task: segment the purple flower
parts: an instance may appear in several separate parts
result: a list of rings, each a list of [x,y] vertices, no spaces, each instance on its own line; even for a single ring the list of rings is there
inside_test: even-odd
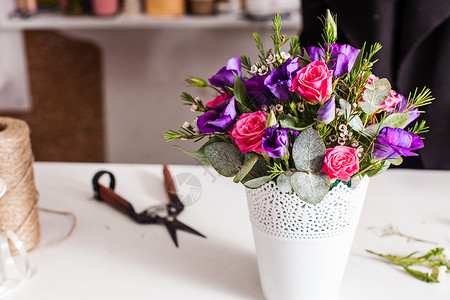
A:
[[[419,108],[415,107],[411,109],[412,104],[408,102],[406,98],[403,95],[399,94],[402,98],[401,102],[397,104],[393,113],[404,113],[408,108],[407,114],[409,114],[409,118],[405,125],[402,127],[404,128],[416,119],[417,119],[420,114],[418,109]]]
[[[204,133],[225,132],[230,126],[233,122],[237,115],[235,105],[235,99],[233,96],[230,100],[224,101],[219,104],[212,110],[208,111],[199,117],[197,121],[197,125],[200,132]]]
[[[264,82],[264,83],[277,98],[282,101],[288,100],[293,97],[293,93],[289,89],[292,85],[292,80],[295,76],[297,72],[300,68],[300,65],[297,61],[298,58],[294,58],[293,60],[289,59],[280,67],[272,71],[267,77]]]
[[[273,126],[266,129],[264,137],[262,139],[262,149],[267,152],[270,157],[275,158],[279,158],[284,156],[286,152],[289,141],[288,135],[289,129],[282,128],[278,128],[278,126]]]
[[[247,94],[255,100],[259,106],[264,105],[268,105],[275,104],[273,100],[274,96],[271,92],[268,87],[264,85],[264,82],[266,78],[265,76],[255,76],[244,82],[247,92]]]
[[[228,60],[226,66],[222,68],[213,76],[209,80],[210,84],[217,87],[224,89],[225,86],[234,87],[234,74],[235,74],[242,79],[241,66],[241,61],[240,57],[233,57]]]
[[[333,94],[328,100],[324,102],[324,103],[319,109],[317,112],[317,117],[319,121],[319,122],[323,123],[328,124],[334,120],[335,116],[336,106],[335,101],[335,97]]]
[[[349,45],[332,44],[330,47],[331,53],[331,58],[328,64],[328,68],[334,70],[333,77],[337,78],[341,76],[346,73],[350,72],[353,66],[357,56],[360,50],[353,47]],[[319,60],[324,61],[324,52],[321,48],[317,47],[307,47],[302,49],[306,52],[312,61],[316,61]],[[323,46],[326,47],[326,45]]]
[[[377,159],[394,159],[400,156],[418,156],[418,154],[411,151],[421,148],[424,146],[423,142],[419,136],[413,133],[404,130],[399,128],[384,127],[380,132],[375,141],[374,150],[372,154]]]

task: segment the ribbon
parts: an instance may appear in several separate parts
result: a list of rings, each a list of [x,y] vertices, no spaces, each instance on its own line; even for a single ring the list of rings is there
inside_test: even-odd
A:
[[[17,235],[11,230],[7,230],[6,232],[0,233],[0,296],[16,288],[23,280],[31,278],[34,274],[30,266],[27,252],[23,243]],[[11,242],[18,251],[20,255],[15,258],[12,255],[8,240],[12,241]]]

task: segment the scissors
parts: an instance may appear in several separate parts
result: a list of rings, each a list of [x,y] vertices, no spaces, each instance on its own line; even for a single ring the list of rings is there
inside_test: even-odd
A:
[[[176,189],[173,179],[167,166],[165,164],[163,170],[165,187],[169,200],[167,204],[156,205],[148,208],[139,213],[137,213],[131,203],[123,198],[114,191],[116,182],[114,176],[111,172],[103,170],[96,173],[93,178],[93,187],[96,199],[100,201],[104,201],[112,206],[119,211],[127,215],[136,222],[140,224],[160,224],[165,225],[176,247],[178,247],[177,234],[177,230],[185,231],[206,238],[204,235],[185,224],[177,220],[177,216],[184,210],[184,205],[179,198]],[[109,175],[110,180],[109,189],[99,183],[99,178],[106,174]]]

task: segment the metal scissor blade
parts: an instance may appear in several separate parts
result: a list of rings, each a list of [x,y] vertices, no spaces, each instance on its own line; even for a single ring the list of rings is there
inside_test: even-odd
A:
[[[179,221],[171,216],[167,217],[169,218],[166,218],[164,223],[171,236],[171,237],[177,248],[178,248],[177,234],[176,231],[178,230],[182,230],[205,238],[207,237],[194,229]]]
[[[166,219],[164,223],[175,245],[178,249],[178,246],[176,230],[175,226],[173,226],[173,221],[169,221]]]
[[[206,238],[207,237],[196,230],[181,222],[176,219],[172,222],[175,228],[181,230],[200,236],[204,238]]]

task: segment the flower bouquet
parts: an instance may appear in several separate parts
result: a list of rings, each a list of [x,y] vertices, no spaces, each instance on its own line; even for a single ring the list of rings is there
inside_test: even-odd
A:
[[[273,49],[265,50],[257,33],[253,35],[260,53],[257,61],[253,64],[248,56],[233,57],[207,82],[196,77],[186,80],[195,87],[212,88],[217,94],[216,98],[204,104],[200,99],[183,92],[181,97],[194,111],[202,114],[190,124],[185,122],[180,130],[165,132],[164,139],[168,141],[183,139],[208,140],[196,151],[186,153],[215,168],[221,175],[234,178],[234,182],[240,182],[249,188],[256,188],[270,180],[275,180],[282,191],[293,191],[304,201],[315,204],[321,201],[335,181],[349,182],[352,177],[366,175],[370,177],[381,174],[392,164],[397,165],[402,164],[402,156],[417,156],[413,151],[423,147],[423,142],[419,135],[427,131],[425,121],[416,122],[414,126],[409,125],[422,113],[419,108],[430,103],[433,99],[428,88],[410,94],[408,98],[392,90],[388,79],[376,77],[371,71],[373,55],[381,49],[381,45],[376,43],[369,48],[356,49],[349,45],[336,45],[337,33],[335,20],[329,12],[324,23],[324,44],[317,47],[300,47],[298,37],[287,37],[281,34],[281,20],[277,15],[273,21]],[[281,50],[289,42],[289,51]],[[249,72],[244,74],[243,69]]]
[[[307,281],[312,274],[284,276],[276,271],[283,262],[273,262],[291,252],[296,258],[288,263],[298,269],[305,269],[303,264],[311,262],[311,255],[324,254],[319,260],[329,255],[331,265],[337,259],[314,247],[309,250],[303,245],[286,250],[286,243],[273,246],[277,242],[258,241],[270,235],[291,240],[326,239],[345,236],[346,247],[329,246],[328,252],[341,252],[341,256],[347,258],[367,185],[368,178],[383,173],[391,164],[398,165],[402,163],[402,157],[419,155],[413,151],[424,147],[421,134],[427,131],[426,121],[415,121],[422,112],[420,108],[431,103],[433,99],[429,89],[416,90],[406,98],[393,90],[388,80],[372,75],[373,57],[382,47],[377,43],[357,49],[349,45],[336,44],[337,37],[336,18],[328,11],[324,19],[323,43],[315,47],[300,47],[298,36],[288,37],[281,33],[281,19],[276,15],[273,20],[273,47],[267,50],[263,45],[258,34],[253,34],[259,54],[255,63],[245,55],[230,58],[224,67],[206,81],[199,78],[188,78],[188,82],[195,87],[212,89],[217,96],[207,103],[187,93],[182,93],[181,98],[192,110],[201,114],[192,123],[185,122],[180,129],[165,132],[164,139],[168,141],[182,139],[207,140],[198,150],[184,152],[211,166],[220,174],[246,186],[257,251],[260,271],[274,275],[268,279],[261,278],[266,297],[270,299],[296,299],[299,293],[271,293],[278,277],[283,277],[281,285],[286,286],[291,278],[295,278],[291,285],[294,290],[302,279]],[[309,261],[294,262],[302,256]],[[323,299],[319,295],[309,294],[314,299]],[[277,248],[275,252],[260,251]],[[342,274],[332,274],[337,280]]]

